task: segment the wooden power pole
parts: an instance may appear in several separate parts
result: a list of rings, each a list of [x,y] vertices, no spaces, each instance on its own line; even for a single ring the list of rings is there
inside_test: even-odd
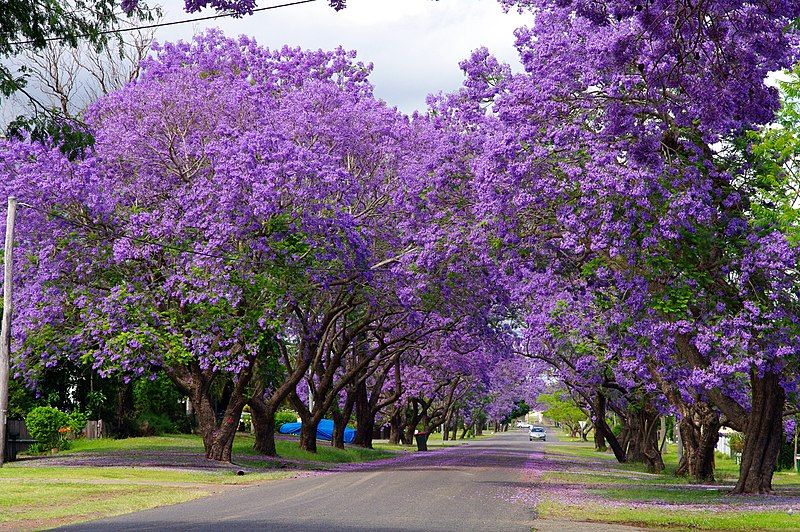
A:
[[[16,199],[12,196],[8,198],[7,220],[5,236],[4,261],[2,325],[0,331],[0,467],[4,463],[7,434],[8,402],[10,362],[11,319],[12,315],[12,276],[14,228],[17,203]]]

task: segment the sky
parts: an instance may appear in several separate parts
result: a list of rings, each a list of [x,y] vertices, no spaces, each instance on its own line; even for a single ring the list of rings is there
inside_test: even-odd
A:
[[[514,29],[530,22],[530,15],[521,15],[515,12],[504,13],[497,0],[348,0],[348,8],[336,13],[325,0],[319,0],[314,3],[261,12],[238,19],[224,18],[158,29],[154,35],[158,41],[186,40],[207,28],[220,27],[229,37],[244,34],[255,38],[262,45],[273,48],[286,44],[311,49],[330,49],[339,45],[357,51],[359,60],[374,63],[374,69],[371,79],[378,97],[406,112],[424,108],[427,94],[455,90],[461,85],[463,75],[458,65],[474,49],[485,46],[503,61],[512,64],[515,70],[519,68],[514,43]],[[162,0],[164,22],[197,17],[212,13],[185,14],[182,0]],[[259,0],[258,7],[279,4],[285,0]]]

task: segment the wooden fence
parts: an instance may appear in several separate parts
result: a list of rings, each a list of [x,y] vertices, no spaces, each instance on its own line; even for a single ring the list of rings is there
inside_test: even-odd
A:
[[[23,452],[27,450],[33,442],[25,424],[23,420],[7,420],[6,432],[7,440],[4,447],[5,451],[4,461],[15,461],[17,453]]]
[[[104,425],[102,420],[94,421],[89,420],[84,430],[84,435],[86,439],[96,439],[104,437]]]

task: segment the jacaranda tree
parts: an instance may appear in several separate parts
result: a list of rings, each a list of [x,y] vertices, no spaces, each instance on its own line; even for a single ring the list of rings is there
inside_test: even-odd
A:
[[[781,438],[786,393],[794,389],[797,372],[797,253],[782,228],[752,214],[759,197],[759,183],[751,179],[742,160],[741,137],[773,119],[778,106],[778,92],[765,83],[768,73],[792,66],[800,6],[792,2],[723,0],[698,3],[670,2],[509,0],[503,3],[536,13],[532,27],[517,31],[517,43],[525,73],[512,76],[483,51],[463,64],[469,78],[464,91],[473,101],[494,103],[484,137],[488,147],[474,165],[486,222],[505,244],[498,254],[506,270],[519,277],[560,276],[572,284],[576,271],[584,274],[587,298],[614,288],[611,303],[620,317],[605,349],[644,368],[653,359],[664,367],[683,368],[686,382],[702,393],[746,439],[737,493],[768,493]]]

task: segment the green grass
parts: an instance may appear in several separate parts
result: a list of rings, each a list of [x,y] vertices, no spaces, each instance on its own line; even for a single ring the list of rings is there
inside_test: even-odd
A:
[[[642,464],[618,464],[612,452],[608,451],[603,453],[595,451],[592,442],[575,442],[567,444],[545,444],[545,452],[552,455],[559,455],[590,459],[594,459],[611,462],[615,470],[622,471],[630,471],[647,472]],[[738,477],[739,471],[739,465],[732,459],[718,452],[715,459],[715,477],[718,482],[727,483],[734,483]],[[660,483],[669,482],[688,482],[687,479],[673,476],[678,464],[676,445],[668,444],[663,455],[665,466],[665,472],[657,477]],[[792,471],[779,471],[774,474],[773,485],[777,487],[795,487],[800,488],[800,475]]]
[[[201,438],[196,435],[169,435],[164,436],[117,439],[76,440],[70,450],[62,453],[92,452],[96,453],[120,451],[145,451],[150,450],[173,451],[192,451],[203,454],[203,446]],[[332,447],[328,442],[318,441],[317,453],[311,453],[300,449],[298,443],[294,440],[276,439],[276,447],[279,457],[310,462],[341,463],[363,462],[391,457],[395,454],[386,448],[368,449],[350,446],[343,450]],[[254,437],[244,434],[237,434],[233,449],[234,455],[249,457],[260,456],[252,449]],[[265,460],[255,462],[255,465],[270,466],[273,462]],[[252,465],[253,460],[246,460]]]
[[[289,473],[273,471],[240,476],[232,472],[201,472],[170,469],[109,467],[34,467],[22,461],[5,465],[0,471],[0,527],[16,529],[43,528],[121,514],[189,500],[218,491],[227,485],[250,484],[289,477]]]
[[[800,530],[800,517],[788,514],[778,503],[772,511],[736,509],[736,499],[726,494],[738,476],[738,466],[734,460],[718,454],[715,461],[717,484],[714,488],[693,484],[688,479],[673,475],[678,463],[675,446],[668,446],[664,454],[666,470],[659,475],[647,473],[642,464],[618,464],[611,452],[599,453],[594,451],[592,442],[548,443],[545,447],[546,454],[570,464],[573,470],[547,472],[540,479],[546,484],[567,485],[581,489],[591,498],[581,503],[547,500],[537,505],[537,511],[542,517],[580,521],[629,524],[638,526],[677,529],[728,530]],[[800,476],[793,472],[775,472],[774,485],[781,490],[800,490]],[[586,464],[586,470],[581,469],[581,464]],[[763,505],[770,505],[768,498]],[[598,461],[603,468],[597,469]]]
[[[696,529],[713,530],[800,530],[800,515],[789,515],[784,511],[743,511],[715,512],[706,510],[680,511],[655,508],[634,508],[614,507],[606,505],[569,505],[548,501],[540,504],[537,509],[540,515],[547,518],[604,523],[628,524],[637,526],[665,528],[683,530]]]
[[[232,471],[203,471],[173,468],[129,467],[98,467],[40,466],[35,462],[14,462],[0,469],[0,528],[27,529],[49,527],[126,513],[189,500],[215,492],[231,485],[250,484],[289,477],[291,472],[275,470],[276,461],[252,451],[253,436],[238,434],[234,443],[234,459],[249,469],[263,469],[243,476],[238,476]],[[75,440],[71,449],[59,454],[67,456],[82,453],[114,453],[123,452],[140,453],[144,459],[151,452],[185,452],[203,454],[202,439],[195,435],[169,435],[165,436],[119,439]],[[280,439],[275,442],[279,455],[283,458],[308,462],[311,468],[320,463],[343,463],[368,461],[394,456],[397,452],[384,448],[373,450],[350,446],[343,450],[334,448],[326,442],[318,442],[318,453],[311,453],[300,450],[297,441]]]
[[[287,477],[291,473],[275,471],[252,473],[242,476],[237,475],[232,471],[223,471],[211,472],[165,468],[125,467],[48,466],[44,467],[33,466],[23,461],[5,464],[0,470],[0,482],[12,481],[35,482],[78,482],[113,483],[117,481],[124,483],[199,484],[221,484],[225,485],[242,484],[250,484],[261,481]]]

